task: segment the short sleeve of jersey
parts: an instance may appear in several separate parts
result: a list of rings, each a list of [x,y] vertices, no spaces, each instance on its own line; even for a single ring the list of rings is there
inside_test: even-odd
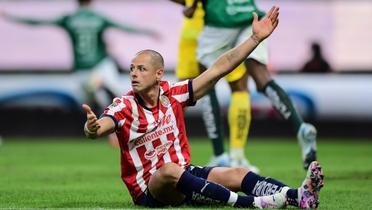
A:
[[[196,102],[194,99],[193,89],[192,85],[192,81],[191,79],[189,80],[181,81],[170,86],[170,93],[172,97],[178,101],[182,106],[183,107],[189,106],[193,106],[197,103]]]
[[[100,118],[104,117],[108,117],[112,119],[114,121],[115,125],[115,131],[118,131],[122,125],[124,121],[125,117],[125,112],[126,106],[123,98],[116,98],[112,101],[114,102],[106,108]]]

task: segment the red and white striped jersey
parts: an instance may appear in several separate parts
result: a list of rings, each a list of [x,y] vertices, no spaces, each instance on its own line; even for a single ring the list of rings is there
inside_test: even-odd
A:
[[[146,108],[141,98],[132,92],[119,98],[115,98],[113,103],[105,109],[103,116],[111,117],[116,122],[116,133],[119,140],[121,151],[121,167],[122,179],[128,188],[133,200],[136,201],[145,191],[151,175],[160,167],[166,163],[171,162],[175,163],[182,167],[189,165],[190,161],[190,151],[184,121],[184,108],[189,105],[194,105],[192,86],[192,80],[187,80],[171,85],[166,81],[161,81],[159,98],[157,107],[151,108]]]

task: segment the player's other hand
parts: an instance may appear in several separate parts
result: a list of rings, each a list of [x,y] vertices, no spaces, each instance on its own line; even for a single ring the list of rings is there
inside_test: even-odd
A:
[[[89,106],[90,105],[84,104],[83,103],[82,108],[86,111],[87,115],[87,127],[90,132],[96,132],[100,127],[100,126],[97,121],[98,120],[95,114]]]
[[[253,13],[253,23],[252,25],[253,29],[253,34],[254,38],[258,41],[262,41],[263,40],[267,37],[274,31],[277,26],[279,22],[279,17],[278,19],[279,13],[279,7],[275,6],[273,6],[265,16],[260,20],[258,20],[258,15],[255,13]]]
[[[152,38],[156,41],[162,41],[163,39],[162,35],[156,31],[152,31],[150,35],[151,35]]]
[[[150,37],[156,41],[161,41],[162,39],[162,35],[161,37],[160,33],[155,30],[150,29],[147,29],[143,30],[143,33]]]

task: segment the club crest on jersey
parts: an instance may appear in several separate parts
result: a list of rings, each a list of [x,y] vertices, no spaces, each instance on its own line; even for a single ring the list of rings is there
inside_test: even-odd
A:
[[[163,106],[168,107],[171,105],[169,100],[168,97],[167,97],[163,95],[160,96],[160,101]]]
[[[114,101],[114,102],[109,106],[113,108],[119,105],[118,104],[118,103]]]

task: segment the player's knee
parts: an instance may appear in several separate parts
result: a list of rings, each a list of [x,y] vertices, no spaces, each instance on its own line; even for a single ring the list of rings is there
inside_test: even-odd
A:
[[[177,183],[179,179],[183,172],[183,168],[182,170],[177,164],[173,163],[167,163],[157,170],[157,174],[158,178],[162,180],[162,182],[171,183]]]
[[[237,176],[245,176],[249,171],[248,169],[244,168],[236,167],[238,168],[233,168],[233,172],[232,173]]]
[[[233,177],[235,178],[231,180],[242,180],[249,171],[248,169],[244,168],[236,167],[238,168],[231,168],[229,172],[229,176],[232,177]]]
[[[252,77],[254,80],[256,85],[256,89],[260,92],[263,92],[268,82],[272,80],[270,73],[268,70],[266,65],[257,61],[253,59],[248,59],[246,62],[246,68],[249,69],[249,73]]]
[[[224,186],[233,191],[240,191],[241,189],[241,184],[244,178],[249,171],[250,170],[248,170],[244,168],[231,168],[227,171],[226,176],[227,179],[224,182]]]

